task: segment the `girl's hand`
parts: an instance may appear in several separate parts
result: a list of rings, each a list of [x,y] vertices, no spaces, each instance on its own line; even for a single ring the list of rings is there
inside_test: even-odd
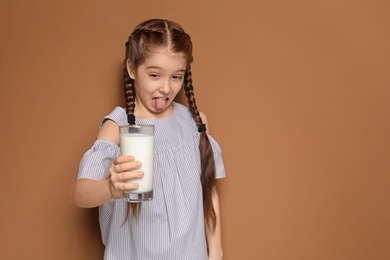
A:
[[[118,199],[123,197],[123,192],[126,190],[133,190],[138,188],[138,183],[126,183],[126,181],[143,177],[144,173],[140,171],[129,172],[135,169],[141,168],[141,161],[135,161],[135,158],[132,156],[120,156],[113,160],[110,169],[110,192],[113,198]]]

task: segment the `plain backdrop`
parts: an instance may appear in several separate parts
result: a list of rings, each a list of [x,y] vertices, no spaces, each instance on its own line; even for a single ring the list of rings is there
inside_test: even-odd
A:
[[[0,0],[0,150],[1,170],[0,193],[0,259],[44,259],[75,260],[102,259],[103,252],[96,209],[78,209],[73,204],[72,191],[81,157],[95,140],[101,118],[118,105],[123,105],[121,77],[125,43],[134,26],[149,18],[167,18],[180,23],[191,36],[194,44],[193,76],[197,105],[208,117],[211,133],[221,145],[228,177],[219,182],[222,212],[223,242],[226,260],[246,259],[277,260],[390,260],[390,190],[390,126],[389,122],[390,100],[390,3],[384,0],[252,0],[181,0],[106,0],[56,1]]]

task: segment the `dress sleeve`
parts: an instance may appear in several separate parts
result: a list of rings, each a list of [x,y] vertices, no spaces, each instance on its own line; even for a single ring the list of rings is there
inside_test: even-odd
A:
[[[96,140],[92,147],[84,154],[80,163],[78,175],[77,179],[83,179],[83,178],[95,180],[103,180],[109,178],[109,169],[111,165],[111,161],[120,155],[120,150],[119,146],[112,142],[107,140]],[[126,113],[124,109],[120,107],[116,107],[111,113],[105,116],[101,122],[101,127],[106,120],[110,120],[114,121],[117,125],[123,125],[127,124],[127,118]]]
[[[96,140],[92,147],[85,153],[81,160],[77,179],[83,179],[83,178],[95,180],[103,180],[109,178],[109,169],[111,165],[112,160],[120,155],[120,150],[119,146],[112,142],[107,140]]]
[[[109,114],[105,116],[101,122],[101,127],[106,120],[111,120],[115,122],[118,126],[124,125],[128,125],[127,119],[127,115],[124,109],[123,108],[118,106]]]
[[[226,177],[225,169],[222,156],[222,151],[219,145],[216,140],[209,136],[209,139],[213,150],[215,163],[216,171],[216,178],[218,179]]]

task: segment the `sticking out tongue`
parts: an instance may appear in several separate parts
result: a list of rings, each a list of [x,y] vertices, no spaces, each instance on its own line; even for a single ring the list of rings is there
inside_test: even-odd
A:
[[[156,109],[161,110],[165,109],[167,103],[167,99],[165,98],[153,98],[153,99],[155,106]]]

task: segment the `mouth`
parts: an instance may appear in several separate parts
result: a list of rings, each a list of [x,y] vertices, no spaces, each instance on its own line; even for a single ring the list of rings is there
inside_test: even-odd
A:
[[[164,110],[167,106],[169,98],[161,97],[155,97],[153,98],[152,98],[154,105],[154,107],[158,110]]]

